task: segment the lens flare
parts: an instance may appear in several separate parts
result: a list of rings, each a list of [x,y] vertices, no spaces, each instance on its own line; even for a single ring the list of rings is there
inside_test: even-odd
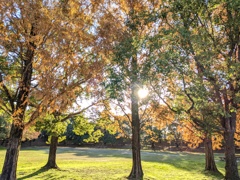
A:
[[[149,91],[147,90],[149,89],[143,88],[142,88],[138,90],[138,95],[140,99],[142,99],[148,96]]]

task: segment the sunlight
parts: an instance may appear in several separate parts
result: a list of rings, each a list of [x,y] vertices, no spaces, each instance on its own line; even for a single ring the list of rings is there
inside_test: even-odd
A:
[[[142,99],[146,97],[147,97],[149,92],[147,88],[142,88],[138,90],[138,95],[140,99]]]

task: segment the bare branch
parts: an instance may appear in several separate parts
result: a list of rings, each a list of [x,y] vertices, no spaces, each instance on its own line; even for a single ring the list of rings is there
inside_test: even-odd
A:
[[[186,89],[186,85],[185,80],[183,75],[183,79],[181,80],[183,80],[183,84],[184,92],[188,98],[191,102],[192,103],[188,110],[185,110],[185,111],[188,115],[192,109],[193,109],[195,104],[194,101],[191,96],[187,91]]]
[[[130,123],[131,123],[131,119],[127,113],[126,112],[124,108],[125,107],[121,107],[123,106],[118,102],[117,104],[115,103],[118,107],[120,107],[122,111],[127,118]]]
[[[99,103],[100,102],[95,102],[90,105],[82,109],[81,110],[74,113],[72,113],[68,114],[65,118],[61,119],[61,122],[63,122],[70,118],[71,118],[82,113],[91,107]]]

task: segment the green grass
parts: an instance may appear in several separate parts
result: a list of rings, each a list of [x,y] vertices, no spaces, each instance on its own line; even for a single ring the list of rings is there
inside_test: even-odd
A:
[[[59,147],[57,153],[57,163],[61,170],[49,170],[47,171],[40,168],[45,165],[48,155],[48,147],[33,147],[31,148],[23,148],[20,152],[17,174],[18,180],[23,180],[27,179],[32,180],[36,179],[41,180],[97,180],[107,180],[114,179],[118,180],[125,179],[130,174],[132,160],[131,159],[131,150],[124,149],[120,150],[114,149],[101,149],[79,148],[75,148]],[[144,174],[144,179],[149,180],[216,180],[223,179],[223,176],[209,174],[204,171],[204,154],[200,153],[190,153],[168,152],[162,152],[142,151],[142,163]],[[216,154],[216,161],[219,171],[224,174],[224,162],[219,161],[217,156],[221,156],[221,154]],[[2,167],[6,150],[0,147],[0,168]]]

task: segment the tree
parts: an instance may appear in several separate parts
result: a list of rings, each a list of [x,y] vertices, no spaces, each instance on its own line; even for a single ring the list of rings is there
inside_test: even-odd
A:
[[[73,132],[77,135],[82,135],[86,134],[88,135],[86,139],[83,140],[86,142],[98,142],[99,140],[103,135],[103,134],[100,130],[95,128],[96,126],[96,124],[92,122],[89,122],[89,120],[82,116],[78,116],[74,121],[73,126]]]
[[[58,143],[61,142],[66,139],[66,134],[67,126],[71,123],[73,127],[72,131],[73,131],[75,135],[83,135],[87,134],[87,135],[84,139],[85,142],[98,142],[99,138],[101,138],[103,134],[102,134],[100,130],[96,130],[95,127],[96,125],[93,123],[91,123],[85,118],[81,115],[76,114],[73,116],[69,115],[64,117],[64,116],[59,114],[57,115],[49,114],[51,115],[46,116],[43,121],[38,121],[36,125],[38,131],[39,130],[45,130],[48,136],[48,140],[47,142],[49,145],[50,143],[48,160],[46,164],[43,168],[50,169],[59,169],[56,162],[57,148]]]
[[[106,56],[110,54],[111,64],[109,69],[110,77],[106,79],[107,89],[111,98],[114,98],[121,102],[131,99],[131,107],[130,114],[120,103],[121,109],[126,117],[121,116],[117,118],[126,125],[128,120],[131,124],[132,132],[132,143],[133,165],[129,178],[141,178],[143,175],[141,164],[140,151],[140,126],[139,107],[138,90],[145,85],[146,85],[148,80],[157,78],[154,70],[155,58],[149,58],[149,54],[151,53],[151,47],[148,42],[156,32],[156,24],[160,26],[162,21],[156,21],[155,10],[160,4],[159,2],[147,1],[143,3],[139,1],[115,1],[112,5],[110,2],[108,6],[104,6],[107,10],[102,19],[99,23],[102,28],[99,32],[101,46],[108,50],[105,54]]]
[[[160,85],[162,86],[164,84],[165,89],[158,88],[159,86],[159,82],[155,82],[155,83],[152,87],[161,100],[174,112],[180,117],[180,127],[181,125],[181,119],[184,118],[189,120],[196,133],[201,134],[204,142],[205,148],[205,170],[219,173],[216,166],[214,159],[212,143],[212,136],[222,132],[220,127],[219,118],[217,115],[218,107],[215,103],[211,102],[212,96],[211,92],[209,92],[207,88],[207,84],[202,81],[199,81],[198,76],[195,69],[192,69],[193,64],[186,64],[179,59],[184,56],[180,55],[178,56],[175,52],[171,52],[172,56],[175,53],[175,57],[170,60],[169,62],[177,60],[181,62],[181,65],[173,66],[174,73],[169,73],[169,77],[166,78],[166,80],[162,80]],[[183,134],[179,134],[175,127],[174,133],[172,137],[176,140],[180,138],[179,136],[188,137],[187,133],[192,134],[192,131],[187,131]],[[199,144],[195,142],[200,138],[190,139],[197,144]],[[163,97],[167,90],[167,96]]]
[[[234,134],[236,130],[236,112],[239,107],[239,93],[240,87],[238,82],[240,75],[238,66],[240,62],[239,57],[239,21],[235,20],[240,16],[238,9],[240,5],[238,1],[223,1],[219,2],[213,1],[189,1],[177,1],[171,2],[165,1],[168,5],[162,12],[162,16],[164,16],[168,28],[164,30],[166,34],[172,36],[168,38],[172,44],[172,50],[179,52],[178,58],[184,62],[193,62],[199,79],[197,82],[194,78],[191,82],[200,83],[204,82],[206,90],[212,95],[209,101],[213,102],[219,109],[215,112],[218,116],[219,122],[222,126],[225,145],[226,170],[225,179],[239,179],[235,154],[234,139]]]
[[[104,31],[99,31],[99,33],[102,38],[103,46],[108,48],[112,65],[109,69],[110,75],[109,79],[107,79],[108,88],[111,98],[117,98],[119,102],[129,98],[131,103],[131,114],[128,118],[131,123],[132,135],[132,169],[129,178],[141,179],[143,177],[143,173],[141,164],[140,145],[140,128],[139,103],[138,90],[145,85],[148,78],[150,77],[148,71],[151,67],[152,61],[148,57],[149,50],[148,52],[145,36],[152,34],[154,28],[151,28],[154,21],[150,18],[149,14],[154,12],[155,9],[158,4],[151,1],[142,2],[137,0],[135,1],[126,0],[124,1],[116,1],[112,3],[109,3],[108,9],[100,23],[100,27],[105,27]]]
[[[156,94],[160,101],[164,103],[178,116],[182,114],[189,116],[192,122],[197,129],[205,132],[206,141],[209,146],[205,146],[206,162],[206,170],[216,172],[217,170],[214,160],[211,138],[213,132],[220,131],[219,123],[216,123],[218,118],[216,115],[216,111],[219,107],[210,101],[213,98],[212,93],[208,88],[209,84],[204,81],[202,76],[198,72],[196,67],[191,59],[185,49],[181,49],[181,45],[185,44],[184,40],[179,42],[178,30],[174,23],[175,21],[172,22],[171,17],[166,18],[164,13],[166,9],[163,9],[162,16],[164,16],[164,26],[159,26],[159,34],[153,38],[151,42],[152,46],[152,56],[158,58],[156,62],[156,71],[160,80],[152,78],[151,87]],[[173,130],[172,139],[178,140],[181,138],[179,132]],[[212,106],[212,113],[204,111]],[[206,118],[204,121],[202,117]],[[176,28],[177,34],[174,28]],[[170,21],[173,25],[169,23]]]
[[[45,130],[49,136],[48,141],[48,142],[50,144],[48,160],[47,164],[42,168],[50,169],[52,168],[55,169],[59,169],[56,162],[56,154],[58,142],[60,142],[66,139],[66,133],[65,133],[70,122],[74,123],[73,124],[73,131],[78,133],[75,134],[84,134],[88,131],[89,136],[86,141],[98,141],[98,140],[102,134],[97,131],[92,130],[94,126],[90,126],[88,122],[86,120],[83,124],[83,121],[79,121],[80,115],[81,114],[85,111],[97,103],[95,102],[85,107],[83,107],[77,106],[75,102],[74,104],[74,99],[71,100],[73,100],[71,104],[64,104],[64,99],[62,103],[58,101],[57,103],[58,103],[62,104],[60,109],[56,109],[53,113],[45,115],[45,117],[41,119],[39,119],[36,123],[36,128],[38,131]],[[86,127],[81,128],[81,133],[80,130],[75,130],[85,125]],[[77,116],[79,117],[74,120],[70,121],[69,119],[73,119]],[[75,111],[73,112],[69,112],[68,108],[70,108],[71,106],[71,111]],[[84,95],[84,91],[83,93],[78,94],[79,96]],[[78,101],[80,101],[80,98],[78,98]],[[78,109],[78,111],[75,110]]]
[[[41,114],[48,112],[53,112],[55,108],[51,104],[60,105],[54,102],[60,98],[65,99],[68,104],[67,96],[75,97],[75,92],[79,90],[78,87],[79,83],[83,83],[89,77],[95,76],[95,70],[99,69],[101,66],[93,56],[91,56],[89,50],[94,40],[93,36],[89,29],[92,25],[90,21],[91,14],[90,11],[91,7],[83,9],[85,2],[71,1],[61,1],[57,2],[47,1],[13,1],[4,0],[0,2],[0,34],[1,44],[0,59],[1,63],[0,72],[0,107],[12,117],[12,123],[9,141],[2,171],[1,179],[15,180],[17,165],[19,151],[24,128],[30,127]]]
[[[48,140],[47,142],[49,145],[50,143],[48,160],[44,168],[49,169],[54,168],[59,169],[56,162],[56,158],[57,144],[65,139],[64,133],[65,133],[67,127],[68,121],[65,121],[61,122],[57,116],[53,114],[49,114],[45,116],[45,118],[41,121],[37,121],[36,126],[36,130],[38,131],[45,130],[48,136]]]
[[[220,132],[207,131],[207,127],[210,127],[206,125],[206,129],[202,129],[198,127],[190,120],[183,120],[182,125],[177,129],[182,133],[183,137],[182,135],[183,140],[187,143],[190,148],[197,148],[202,143],[204,144],[205,154],[205,170],[214,172],[218,172],[218,170],[215,163],[214,158],[213,150],[220,149],[222,148],[222,144],[223,138]],[[205,123],[207,123],[207,119],[205,119]]]
[[[192,81],[185,82],[186,76],[184,76],[183,80],[176,80],[174,81],[178,83],[174,83],[173,84],[174,80],[167,80],[167,84],[163,87],[168,87],[168,96],[163,97],[161,91],[157,90],[159,86],[155,84],[153,87],[160,98],[168,107],[170,109],[175,112],[179,122],[173,126],[173,131],[171,131],[171,138],[177,141],[181,139],[188,140],[193,147],[197,147],[201,142],[204,142],[205,152],[205,170],[213,172],[218,172],[214,159],[213,148],[212,143],[213,145],[212,139],[222,132],[217,114],[218,108],[215,104],[208,101],[213,97],[202,87],[206,87],[204,83],[201,83],[201,87],[198,83],[193,84]],[[179,77],[176,74],[174,79],[177,78],[176,77],[181,79],[182,75]],[[199,136],[192,136],[196,133]],[[192,74],[190,69],[188,73]],[[189,76],[194,80],[193,76]],[[184,133],[180,132],[184,129]],[[170,125],[170,131],[172,126]],[[182,74],[182,71],[179,72]],[[184,122],[187,121],[188,123]]]
[[[221,137],[221,133],[220,125],[218,119],[218,117],[214,114],[216,110],[213,103],[209,103],[208,107],[207,105],[200,107],[200,111],[199,109],[200,115],[198,114],[192,115],[193,113],[189,116],[194,124],[194,128],[200,133],[202,134],[203,142],[204,142],[205,154],[205,170],[206,170],[219,173],[214,160],[213,147],[215,150],[216,146],[217,145],[213,146],[213,141],[216,145],[216,140],[220,141],[221,141],[221,138],[217,138],[214,141],[215,137]]]

